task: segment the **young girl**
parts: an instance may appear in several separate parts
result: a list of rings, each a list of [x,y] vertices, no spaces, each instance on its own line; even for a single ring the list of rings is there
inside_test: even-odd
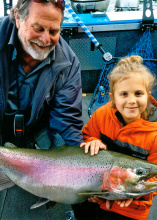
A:
[[[110,84],[110,97],[112,101],[101,107],[96,111],[83,129],[84,141],[86,141],[79,146],[85,148],[85,153],[88,153],[89,149],[92,156],[98,153],[99,149],[106,149],[124,153],[153,163],[157,163],[157,122],[150,122],[148,120],[152,113],[152,106],[150,102],[151,94],[151,90],[156,80],[147,67],[142,64],[143,59],[139,56],[131,56],[120,60],[117,65],[108,76]],[[157,193],[153,193],[134,199],[123,200],[115,201],[111,206],[111,202],[108,199],[107,201],[93,197],[88,200],[99,204],[101,209],[101,216],[105,216],[102,218],[92,217],[88,219],[111,219],[111,217],[117,219],[133,219],[146,220],[148,216],[153,197]],[[112,212],[112,216],[107,217],[109,212],[105,212],[108,211]],[[157,181],[153,177],[150,181]],[[76,213],[75,211],[77,219],[77,210]]]

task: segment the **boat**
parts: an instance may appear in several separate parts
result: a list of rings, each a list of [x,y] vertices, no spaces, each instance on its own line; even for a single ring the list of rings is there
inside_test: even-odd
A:
[[[139,0],[126,0],[128,1],[124,0],[116,0],[115,6],[116,8],[116,10],[126,10],[124,9],[131,10],[138,10],[139,8]]]
[[[145,0],[141,1],[125,0],[110,1],[104,0],[103,1],[97,0],[72,0],[68,2],[78,17],[86,27],[98,41],[101,47],[97,48],[75,19],[66,8],[61,34],[63,37],[71,47],[78,57],[81,63],[82,70],[81,72],[82,76],[83,98],[83,118],[85,125],[89,119],[88,112],[88,108],[94,91],[97,85],[101,71],[105,61],[103,55],[108,52],[115,58],[126,56],[128,53],[136,44],[141,39],[148,26],[151,30],[151,37],[153,48],[154,58],[157,59],[157,7],[154,9],[147,7]],[[47,210],[48,215],[47,220],[53,219],[64,220],[73,220],[71,209],[71,205],[65,205],[58,203],[54,207]],[[17,204],[19,212],[14,220],[19,220],[18,214],[19,214],[25,211],[27,216],[28,211],[33,213],[33,210],[29,210],[30,200],[35,199],[31,196],[25,200],[21,200],[19,205]],[[6,198],[5,192],[1,192],[1,198],[8,205],[1,216],[3,220],[9,219],[8,217],[9,213],[13,213],[9,205],[9,198]],[[157,213],[156,204],[157,206],[157,197],[155,197],[153,203],[148,219],[148,220],[152,220],[156,219]],[[3,0],[5,4],[5,15],[7,15],[7,11],[11,6],[11,1]],[[41,220],[45,219],[44,217],[45,209],[45,205],[37,210],[41,213]],[[146,17],[145,15],[146,10],[153,11],[153,16]],[[109,10],[111,2],[114,6],[114,10]],[[25,191],[18,189],[21,195],[25,195]],[[146,0],[151,4],[156,4],[156,1]],[[0,209],[3,210],[3,203],[0,203]],[[10,196],[14,196],[14,191],[10,192]],[[157,98],[157,91],[154,91],[155,98]],[[141,10],[141,4],[145,11]],[[102,3],[104,7],[99,7]],[[15,198],[15,203],[19,201]],[[67,216],[71,213],[71,217]],[[35,215],[32,219],[35,220]]]
[[[100,12],[106,11],[109,5],[110,0],[71,0],[71,6],[72,8],[75,12],[80,14],[81,13],[86,13],[99,11]]]

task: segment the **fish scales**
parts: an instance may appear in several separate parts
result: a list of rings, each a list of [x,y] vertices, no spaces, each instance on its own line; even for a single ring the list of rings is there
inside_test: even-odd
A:
[[[80,192],[86,190],[99,190],[102,183],[103,175],[102,176],[104,168],[103,168],[96,163],[89,162],[85,163],[86,156],[81,152],[81,157],[79,158],[80,149],[77,147],[74,152],[67,148],[66,151],[56,151],[56,155],[54,150],[50,151],[44,150],[39,150],[17,149],[19,148],[13,149],[2,148],[0,151],[0,160],[3,164],[3,168],[5,172],[8,176],[16,184],[30,192],[38,196],[43,196],[51,200],[57,200],[57,198],[60,203],[60,197],[58,191],[58,188],[60,192],[66,199],[71,196],[72,191]],[[49,187],[53,188],[52,193],[50,193]],[[73,203],[70,198],[68,202]],[[88,187],[91,186],[91,188]]]
[[[146,180],[157,174],[157,165],[149,163],[118,153],[107,151],[100,151],[98,155],[92,157],[88,154],[84,154],[84,151],[77,146],[64,146],[58,149],[48,150],[25,149],[21,148],[8,148],[0,147],[0,166],[4,173],[16,184],[22,188],[35,195],[41,197],[46,198],[52,201],[70,204],[74,204],[85,200],[92,195],[96,195],[102,198],[114,199],[130,197],[149,193],[157,190],[157,183],[155,182],[153,186],[145,186],[149,184],[141,183],[141,180]],[[136,172],[141,169],[142,175]]]

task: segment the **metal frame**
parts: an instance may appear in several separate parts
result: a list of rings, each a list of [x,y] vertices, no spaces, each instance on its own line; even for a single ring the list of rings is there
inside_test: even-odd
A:
[[[127,23],[125,24],[114,24],[100,25],[96,25],[88,26],[88,29],[92,32],[97,32],[112,31],[128,30],[133,30],[140,29],[140,23]],[[78,27],[78,32],[80,33],[84,32],[83,31],[81,27]]]
[[[3,0],[4,4],[4,16],[7,16],[8,15],[7,10],[10,10],[12,6],[12,0]]]
[[[152,4],[152,0],[144,0],[143,11],[143,16],[141,26],[141,30],[145,30],[148,26],[149,27],[153,30],[154,28],[155,30],[154,17]]]

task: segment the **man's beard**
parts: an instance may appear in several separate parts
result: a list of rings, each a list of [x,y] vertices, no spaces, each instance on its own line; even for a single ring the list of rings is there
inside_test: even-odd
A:
[[[23,47],[26,52],[27,53],[31,56],[32,56],[33,59],[39,60],[41,61],[47,58],[47,57],[54,48],[56,46],[52,45],[52,43],[46,43],[46,44],[41,41],[37,39],[33,39],[28,41],[28,43],[26,43],[22,40],[20,36],[19,35],[20,42],[21,42]],[[43,50],[45,49],[41,49],[39,48],[38,50],[33,47],[31,43],[34,43],[38,45],[44,47],[48,47],[49,45],[49,49]]]

